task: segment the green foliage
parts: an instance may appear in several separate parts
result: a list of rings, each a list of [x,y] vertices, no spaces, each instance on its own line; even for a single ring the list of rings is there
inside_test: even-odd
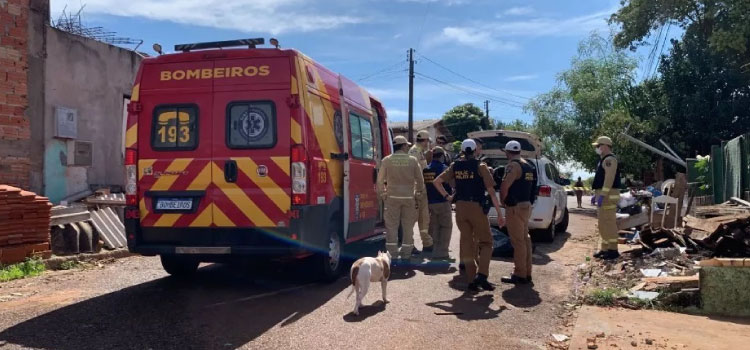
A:
[[[81,265],[80,262],[79,262],[75,260],[68,260],[62,262],[59,267],[60,270],[70,270],[78,267]]]
[[[519,119],[515,119],[514,121],[507,123],[503,123],[502,121],[498,120],[495,121],[494,129],[501,130],[521,131],[524,132],[534,133],[533,125],[525,122]]]
[[[451,145],[452,152],[455,154],[457,154],[461,152],[461,144],[463,140],[456,140],[458,141],[454,141]]]
[[[742,62],[750,62],[750,21],[748,17],[750,10],[750,2],[745,0],[622,0],[623,6],[610,18],[610,22],[621,28],[614,38],[615,45],[619,48],[629,48],[634,51],[638,46],[646,45],[651,34],[668,24],[678,26],[691,35],[697,35],[701,40],[718,53],[729,55],[740,55]]]
[[[591,305],[604,306],[614,306],[618,298],[624,295],[624,291],[622,289],[612,288],[606,288],[604,289],[596,289],[589,291],[587,295],[584,298],[584,303]]]
[[[709,178],[711,167],[710,156],[703,157],[699,156],[698,160],[695,164],[695,168],[697,171],[697,175],[696,180],[701,184],[700,189],[705,191],[710,189],[711,185],[709,182]]]
[[[442,118],[444,124],[451,132],[457,140],[463,140],[467,138],[467,134],[470,132],[482,130],[482,121],[485,116],[483,111],[478,107],[471,103],[461,105],[457,106],[446,112]]]
[[[40,275],[45,270],[45,266],[41,259],[35,258],[31,259],[27,258],[25,262],[10,265],[0,268],[0,282],[4,282],[13,280]]]
[[[615,142],[614,152],[621,158],[623,169],[626,173],[639,173],[651,157],[635,146],[617,138],[618,133],[626,129],[637,133],[646,129],[646,123],[630,114],[630,87],[635,78],[636,61],[623,52],[614,50],[607,39],[595,34],[580,44],[578,55],[572,59],[572,68],[559,74],[557,87],[534,98],[525,106],[525,110],[535,115],[534,128],[545,142],[545,151],[558,162],[574,161],[589,170],[594,170],[599,159],[591,144],[594,139],[601,135],[610,136]]]

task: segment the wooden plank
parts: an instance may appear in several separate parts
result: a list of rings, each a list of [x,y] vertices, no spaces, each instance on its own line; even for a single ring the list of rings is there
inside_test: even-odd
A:
[[[746,201],[736,197],[732,197],[731,196],[730,201],[734,202],[743,206],[750,207],[750,202]]]
[[[116,249],[116,244],[111,238],[113,234],[110,229],[106,223],[102,218],[102,216],[96,211],[92,211],[91,215],[94,226],[99,233],[104,242],[106,247],[110,249]]]
[[[678,285],[689,288],[692,287],[700,287],[700,282],[698,274],[691,276],[673,276],[651,277],[642,278],[641,281],[648,283],[667,285]]]

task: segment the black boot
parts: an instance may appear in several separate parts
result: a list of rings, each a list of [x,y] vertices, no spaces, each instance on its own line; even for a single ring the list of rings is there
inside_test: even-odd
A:
[[[477,284],[476,280],[472,282],[467,286],[467,290],[471,292],[479,292],[480,290],[478,283]]]
[[[619,258],[620,256],[619,252],[616,250],[609,250],[602,254],[601,258],[605,260],[615,260]]]
[[[494,291],[495,287],[491,284],[490,284],[487,279],[489,277],[483,274],[477,274],[473,283],[477,284],[478,286],[487,291]]]
[[[510,276],[502,277],[501,280],[503,283],[520,284],[525,284],[529,283],[529,280],[525,278],[520,277],[516,275],[512,275]]]
[[[432,253],[433,252],[434,244],[433,246],[429,246],[423,247],[423,248],[422,252],[426,254],[428,253]]]
[[[421,254],[421,250],[420,252],[416,247],[413,247],[412,252],[412,256],[417,256]]]
[[[603,255],[608,251],[602,250],[599,251],[593,254],[593,257],[598,259],[602,258]]]

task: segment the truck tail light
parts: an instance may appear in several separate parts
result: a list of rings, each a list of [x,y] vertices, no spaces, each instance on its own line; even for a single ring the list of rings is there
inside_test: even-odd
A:
[[[292,204],[299,205],[306,204],[308,199],[307,178],[307,152],[303,145],[298,144],[291,147],[291,170],[292,192]]]
[[[540,186],[538,190],[538,196],[543,197],[551,197],[551,187],[546,185],[542,186]]]
[[[125,170],[126,174],[125,179],[125,189],[126,205],[131,206],[137,205],[137,151],[134,149],[126,149],[125,156]]]

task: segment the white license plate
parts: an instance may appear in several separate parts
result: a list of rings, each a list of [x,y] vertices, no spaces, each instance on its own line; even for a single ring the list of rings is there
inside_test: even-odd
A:
[[[159,199],[157,202],[156,209],[159,210],[192,210],[192,199]]]

